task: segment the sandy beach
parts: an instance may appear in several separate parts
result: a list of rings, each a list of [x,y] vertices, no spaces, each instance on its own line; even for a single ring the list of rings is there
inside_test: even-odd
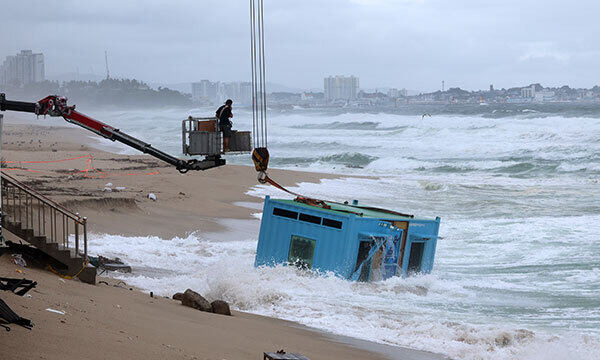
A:
[[[33,321],[36,326],[30,331],[14,325],[11,332],[0,332],[1,359],[262,359],[262,352],[283,349],[304,354],[311,359],[422,359],[443,358],[433,354],[333,336],[286,321],[235,311],[232,317],[205,313],[183,306],[177,301],[162,297],[153,297],[114,279],[98,278],[103,281],[94,287],[75,280],[64,280],[45,270],[32,268],[18,268],[24,273],[18,274],[8,255],[0,257],[0,276],[23,277],[37,281],[39,286],[30,292],[31,298],[20,297],[8,292],[1,292],[2,299],[20,315]],[[25,125],[6,114],[2,148],[2,159],[8,162],[3,170],[49,197],[89,218],[90,232],[134,236],[156,235],[167,239],[196,231],[213,233],[226,230],[221,219],[250,219],[254,208],[235,205],[240,202],[261,204],[260,199],[244,194],[257,181],[253,167],[229,165],[199,173],[180,174],[174,169],[145,155],[127,156],[103,151],[90,145],[95,143],[85,131],[77,128]],[[276,170],[269,173],[283,185],[292,185],[298,182],[315,182],[334,175]],[[64,315],[48,312],[47,308],[63,311]],[[156,201],[147,198],[150,192],[156,195]],[[107,183],[112,190],[106,192]],[[15,237],[7,234],[9,241]]]

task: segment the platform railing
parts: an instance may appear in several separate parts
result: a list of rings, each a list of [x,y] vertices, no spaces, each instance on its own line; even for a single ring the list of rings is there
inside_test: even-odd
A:
[[[9,175],[1,173],[1,196],[3,220],[16,224],[20,224],[21,229],[33,231],[33,236],[45,237],[47,243],[56,243],[63,246],[63,249],[75,249],[75,254],[87,259],[87,218],[80,216],[48,198]],[[73,235],[73,245],[69,240],[70,235]]]

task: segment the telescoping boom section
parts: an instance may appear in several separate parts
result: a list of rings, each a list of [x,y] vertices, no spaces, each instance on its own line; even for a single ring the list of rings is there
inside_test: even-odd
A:
[[[37,115],[47,115],[57,117],[63,117],[66,121],[82,127],[112,141],[117,141],[168,163],[176,167],[181,173],[185,173],[190,170],[205,170],[223,165],[225,165],[225,160],[218,155],[207,156],[202,160],[192,159],[188,160],[180,159],[155,148],[151,145],[125,133],[109,125],[90,117],[75,110],[75,106],[68,106],[66,97],[51,95],[35,103],[30,102],[12,101],[6,100],[5,93],[0,94],[0,111],[13,111],[33,113]]]

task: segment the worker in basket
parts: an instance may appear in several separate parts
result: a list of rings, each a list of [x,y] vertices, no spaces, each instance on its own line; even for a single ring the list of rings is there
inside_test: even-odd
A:
[[[225,103],[225,104],[218,108],[216,112],[216,115],[219,120],[219,126],[223,135],[223,151],[228,153],[229,149],[229,142],[232,135],[232,121],[229,119],[233,117],[232,110],[232,105],[233,101],[229,98]]]

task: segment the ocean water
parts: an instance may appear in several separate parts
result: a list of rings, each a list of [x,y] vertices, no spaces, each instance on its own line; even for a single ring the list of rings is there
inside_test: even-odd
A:
[[[457,359],[600,359],[600,118],[519,116],[498,118],[453,115],[428,117],[382,114],[321,114],[297,111],[273,114],[269,120],[269,145],[272,167],[355,175],[368,175],[373,177],[324,180],[317,184],[301,183],[291,190],[318,198],[340,201],[356,199],[364,204],[386,207],[424,217],[440,216],[442,220],[434,270],[430,275],[391,279],[377,283],[352,283],[328,274],[306,274],[289,267],[253,268],[259,220],[225,222],[232,232],[226,234],[194,233],[186,238],[126,237],[94,234],[90,241],[91,252],[121,257],[133,266],[133,274],[111,274],[132,284],[165,296],[191,287],[212,299],[223,298],[240,310],[297,321],[326,331],[383,343],[443,353]],[[174,154],[180,154],[181,120],[190,113],[197,116],[211,115],[211,109],[170,109],[158,111],[99,111],[93,115]],[[249,195],[287,197],[272,187],[258,185],[249,190]],[[236,129],[251,129],[251,114],[239,110],[234,119]],[[229,163],[250,164],[249,156],[229,156]],[[209,171],[185,176],[211,176]],[[115,151],[131,151],[117,146]]]

